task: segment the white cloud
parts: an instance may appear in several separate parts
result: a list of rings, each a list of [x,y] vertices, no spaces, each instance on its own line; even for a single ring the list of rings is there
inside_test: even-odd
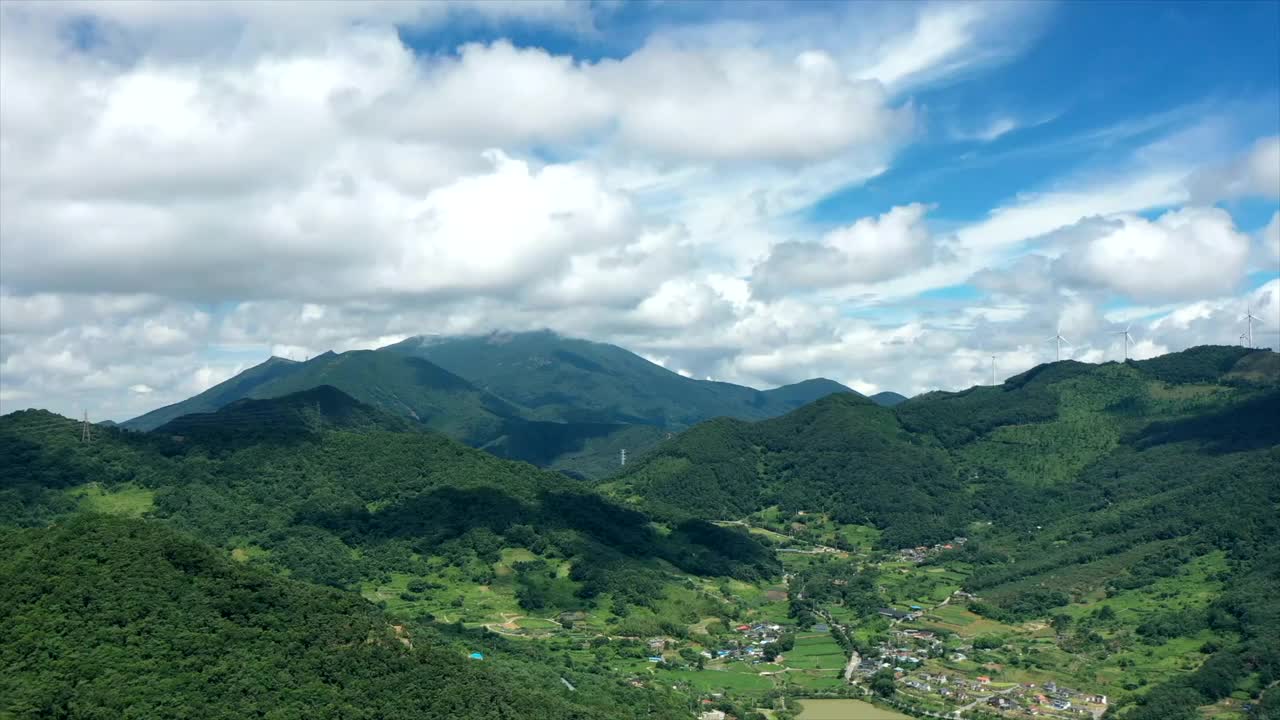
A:
[[[756,49],[718,50],[694,50],[663,46],[648,46],[622,60],[602,62],[596,70],[602,85],[612,89],[619,104],[618,126],[622,142],[666,156],[706,160],[815,161],[860,144],[896,145],[911,131],[912,110],[890,108],[882,85],[871,81],[853,81],[844,76],[834,58],[822,51],[806,51],[787,61]]]
[[[1194,199],[1199,202],[1209,203],[1222,199],[1241,197],[1266,197],[1280,199],[1280,135],[1258,139],[1250,149],[1230,162],[1205,168],[1192,175],[1188,182]]]
[[[1186,298],[1229,291],[1243,278],[1250,250],[1249,238],[1237,231],[1231,218],[1225,211],[1209,208],[1187,208],[1165,213],[1152,222],[1137,216],[1120,216],[1091,230],[1093,237],[1083,242],[1065,246],[1058,265],[1070,278],[1107,287],[1139,301]]]
[[[752,281],[753,290],[767,297],[793,291],[808,291],[837,286],[878,281],[904,273],[932,260],[933,241],[923,219],[928,207],[918,203],[894,208],[878,217],[860,219],[852,224],[827,232],[819,242],[785,242],[773,247],[768,258],[754,269]]]
[[[1280,210],[1273,214],[1271,219],[1259,234],[1259,240],[1262,247],[1262,258],[1261,265],[1265,268],[1273,270],[1280,268]]]

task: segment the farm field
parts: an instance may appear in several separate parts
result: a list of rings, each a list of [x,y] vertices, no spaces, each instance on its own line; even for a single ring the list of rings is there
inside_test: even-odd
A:
[[[859,700],[849,699],[814,699],[801,701],[803,710],[799,716],[800,720],[908,720],[909,716],[894,711],[881,708]]]

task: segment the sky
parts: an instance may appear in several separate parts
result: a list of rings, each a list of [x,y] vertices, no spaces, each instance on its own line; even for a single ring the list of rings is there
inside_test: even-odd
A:
[[[1255,346],[1280,346],[1280,3],[1055,3],[451,2],[77,2],[0,4],[0,414],[28,407],[118,421],[187,397],[266,359],[381,346],[415,335],[542,329],[623,346],[682,374],[767,388],[820,375],[867,393],[966,388],[1006,377],[1055,358],[1054,334],[1067,338],[1060,356],[1093,363],[1121,359],[1126,326],[1129,357],[1144,358],[1200,344],[1240,344],[1246,309],[1253,309]]]

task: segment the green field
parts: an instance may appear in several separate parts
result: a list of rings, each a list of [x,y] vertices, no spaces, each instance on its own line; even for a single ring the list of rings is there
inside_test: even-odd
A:
[[[94,482],[72,488],[67,491],[71,497],[77,498],[80,510],[132,517],[139,517],[153,508],[154,491],[129,484],[118,485],[108,491],[98,483]]]
[[[845,665],[847,658],[842,649],[829,634],[823,633],[797,636],[794,648],[785,654],[786,665],[791,668],[804,669],[839,669]]]
[[[908,716],[858,700],[848,699],[813,699],[801,701],[803,712],[799,715],[800,720],[908,720]]]

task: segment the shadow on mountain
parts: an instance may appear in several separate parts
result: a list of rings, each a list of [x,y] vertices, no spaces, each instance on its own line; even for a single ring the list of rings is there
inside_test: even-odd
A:
[[[1184,442],[1198,442],[1208,453],[1221,454],[1261,449],[1280,445],[1280,391],[1274,391],[1216,412],[1174,421],[1152,423],[1138,433],[1132,443],[1141,450],[1159,445]]]
[[[503,459],[519,460],[542,466],[550,465],[557,457],[583,450],[589,440],[606,437],[614,433],[627,429],[627,425],[612,423],[591,423],[581,422],[563,423],[539,421],[526,421],[513,419],[506,422],[502,438],[483,447],[487,451]]]

